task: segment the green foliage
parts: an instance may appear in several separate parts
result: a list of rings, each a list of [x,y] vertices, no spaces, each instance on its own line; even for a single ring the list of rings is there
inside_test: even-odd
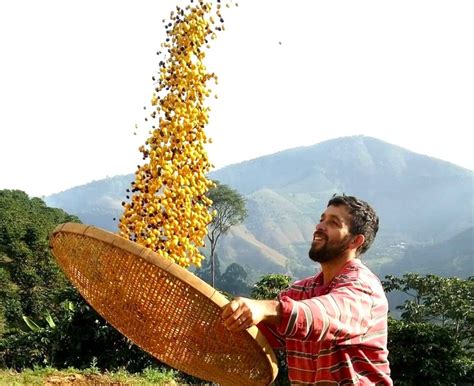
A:
[[[62,303],[63,313],[57,316],[32,322],[32,318],[26,318],[30,323],[30,327],[27,331],[17,330],[11,330],[0,342],[0,356],[3,361],[2,366],[17,369],[22,369],[37,365],[42,366],[47,365],[59,368],[73,367],[80,368],[90,367],[91,362],[97,370],[114,369],[125,367],[130,371],[140,371],[146,367],[155,365],[159,363],[152,357],[133,344],[110,325],[85,303],[79,295],[72,293],[68,295],[74,303],[74,308],[70,304],[70,300]]]
[[[49,208],[38,198],[29,198],[24,192],[4,190],[0,193],[0,319],[3,324],[0,339],[0,365],[18,369],[39,365],[49,365],[61,368],[69,366],[86,368],[95,357],[99,368],[117,368],[124,365],[131,370],[140,370],[157,362],[152,357],[135,346],[108,324],[93,310],[85,303],[76,290],[72,288],[56,264],[49,251],[48,238],[51,231],[60,223],[79,220],[58,209]]]
[[[53,313],[58,311],[55,300],[56,296],[67,286],[67,282],[54,261],[49,251],[48,238],[51,231],[60,223],[74,221],[80,221],[75,217],[69,215],[60,209],[50,208],[39,198],[29,198],[24,192],[16,190],[1,190],[0,198],[0,311],[5,324],[4,332],[9,328],[17,328],[23,325],[22,315],[29,315],[35,318],[41,317],[49,307]]]
[[[23,319],[28,329],[22,330],[10,330],[3,340],[0,341],[0,351],[6,366],[14,368],[24,368],[33,365],[56,365],[59,358],[61,358],[61,345],[62,341],[65,337],[63,327],[73,318],[74,310],[69,300],[62,304],[63,313],[59,319],[55,322],[49,311],[46,311],[44,317],[41,321],[35,321],[33,318],[23,315]]]
[[[394,379],[404,384],[428,384],[432,385],[473,383],[474,379],[474,362],[472,358],[473,327],[474,317],[474,282],[472,277],[465,280],[457,278],[446,278],[433,275],[422,276],[415,273],[407,273],[400,278],[387,275],[383,284],[386,291],[401,291],[410,298],[396,308],[402,310],[401,321],[389,319],[389,358]]]
[[[474,341],[474,276],[467,279],[441,277],[434,275],[421,276],[415,273],[407,273],[401,278],[387,276],[383,284],[386,291],[401,291],[410,297],[401,305],[396,308],[402,310],[401,318],[405,321],[416,323],[429,322],[446,327],[451,333],[453,338],[463,343],[466,348],[472,349]]]
[[[28,327],[29,327],[31,331],[36,332],[37,332],[41,331],[42,327],[41,327],[35,322],[30,318],[26,316],[23,316],[23,319]]]
[[[116,371],[110,371],[100,372],[93,368],[82,369],[70,368],[59,370],[49,366],[43,367],[36,366],[32,369],[26,369],[20,373],[9,369],[4,371],[0,370],[0,385],[30,385],[63,384],[100,385],[168,385],[181,384],[182,380],[178,372],[167,368],[145,368],[142,372],[134,373],[130,373],[123,369],[119,369]]]
[[[247,273],[244,268],[240,265],[236,263],[232,263],[227,267],[225,272],[220,278],[218,284],[219,288],[235,296],[248,296],[249,292],[249,286],[247,283]]]
[[[428,323],[398,321],[390,317],[389,322],[389,340],[388,344],[390,364],[393,378],[397,384],[416,385],[438,385],[470,383],[474,381],[474,360],[462,348],[460,343],[451,333],[449,329]]]
[[[154,384],[161,384],[165,382],[169,382],[178,378],[179,378],[179,373],[175,370],[171,369],[157,368],[148,367],[143,370],[142,374],[142,378],[147,382]]]
[[[269,299],[267,300],[275,299],[282,290],[288,288],[291,283],[292,279],[290,276],[281,274],[269,274],[262,276],[258,283],[255,283],[251,291],[252,298],[257,299]]]
[[[279,293],[290,286],[292,279],[290,276],[281,274],[268,274],[262,276],[259,281],[255,283],[251,291],[251,297],[255,299],[266,300],[264,299],[270,300],[277,298]],[[288,368],[286,360],[286,353],[282,350],[277,350],[275,354],[277,358],[279,371],[275,383],[276,386],[283,386],[290,385],[288,378]]]
[[[223,274],[221,274],[220,265],[220,260],[216,254],[214,259],[215,269],[215,284],[214,286],[231,297],[238,296],[248,296],[249,292],[249,285],[247,282],[247,277],[248,275],[245,269],[240,265],[236,263],[233,263],[228,266]],[[205,259],[201,267],[195,271],[196,275],[209,284],[212,285],[212,266],[209,259]]]
[[[211,223],[211,229],[217,235],[225,234],[231,227],[240,223],[244,220],[247,215],[247,211],[245,205],[245,198],[235,190],[226,185],[222,184],[215,180],[216,186],[208,191],[207,195],[213,202],[211,208],[217,212]]]
[[[10,273],[5,266],[0,263],[0,338],[1,338],[8,328],[7,320],[18,320],[22,314],[20,298],[16,284],[12,281]],[[0,257],[0,262],[2,261],[1,255]]]

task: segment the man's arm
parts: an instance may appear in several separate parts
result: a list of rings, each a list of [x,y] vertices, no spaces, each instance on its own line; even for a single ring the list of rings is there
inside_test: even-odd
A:
[[[287,296],[281,296],[279,300],[264,301],[242,298],[238,298],[229,303],[224,309],[222,316],[225,324],[230,331],[240,331],[260,322],[268,323],[276,325],[276,332],[283,336],[300,339],[331,340],[336,339],[346,341],[354,339],[359,340],[373,322],[386,316],[386,300],[374,299],[381,296],[373,294],[370,287],[357,280],[347,280],[336,287],[329,294],[309,299],[296,301]]]
[[[282,321],[277,327],[276,331],[283,336],[294,339],[322,341],[350,341],[354,339],[358,340],[362,335],[366,333],[374,318],[378,313],[374,306],[374,298],[370,289],[358,281],[354,280],[341,283],[327,294],[303,300],[295,300],[288,296],[280,297]]]
[[[257,300],[238,297],[225,306],[222,313],[222,317],[224,321],[224,325],[232,332],[240,331],[262,322],[270,324],[279,325],[281,318],[281,303],[277,300]]]

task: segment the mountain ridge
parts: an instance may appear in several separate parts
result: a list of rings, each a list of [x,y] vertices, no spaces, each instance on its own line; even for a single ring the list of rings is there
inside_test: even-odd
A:
[[[381,220],[381,228],[373,247],[363,259],[381,272],[392,263],[402,261],[405,251],[400,245],[423,245],[448,240],[473,226],[474,209],[472,204],[473,190],[473,172],[451,163],[407,150],[372,137],[355,136],[338,138],[312,145],[290,149],[227,166],[211,173],[209,177],[233,188],[245,197],[249,215],[241,228],[232,229],[229,235],[223,238],[217,252],[225,265],[235,261],[254,262],[263,269],[285,270],[297,278],[315,270],[308,263],[307,252],[314,227],[332,194],[344,193],[357,196],[369,202],[377,211]],[[133,174],[101,180],[46,197],[48,205],[59,207],[80,217],[84,222],[115,231],[118,224],[111,219],[121,216],[121,202],[133,179]]]

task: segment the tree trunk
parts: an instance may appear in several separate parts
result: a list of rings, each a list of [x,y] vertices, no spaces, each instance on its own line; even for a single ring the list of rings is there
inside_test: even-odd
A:
[[[215,252],[216,242],[211,241],[210,257],[211,267],[211,279],[212,287],[216,288],[215,287],[215,270],[216,272],[215,263]]]
[[[215,263],[214,254],[212,250],[211,251],[211,279],[212,287],[216,288],[215,287]]]

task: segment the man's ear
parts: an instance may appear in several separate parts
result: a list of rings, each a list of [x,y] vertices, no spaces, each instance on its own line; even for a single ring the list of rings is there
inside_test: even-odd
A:
[[[365,240],[365,236],[361,234],[355,235],[351,242],[350,246],[356,250],[364,244]]]

